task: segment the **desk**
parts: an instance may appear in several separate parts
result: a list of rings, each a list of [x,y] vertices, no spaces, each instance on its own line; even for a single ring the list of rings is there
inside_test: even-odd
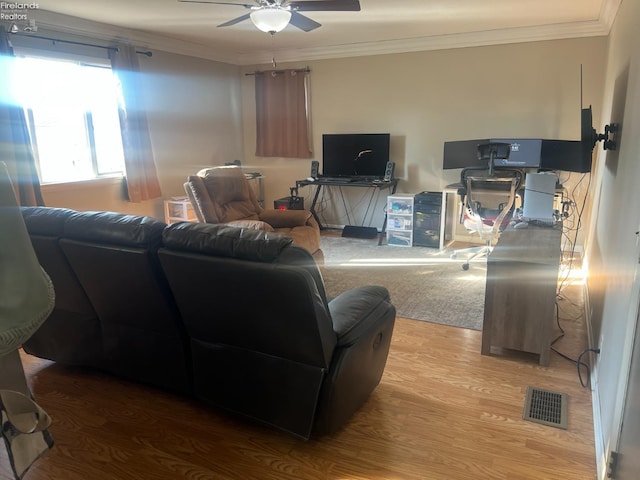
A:
[[[548,366],[551,344],[551,336],[555,312],[559,264],[561,252],[561,226],[550,227],[538,227],[530,225],[527,229],[516,229],[509,227],[502,233],[495,247],[488,257],[483,330],[481,354],[490,355],[492,346],[537,354],[541,365]]]
[[[368,213],[376,192],[384,190],[391,189],[391,194],[395,194],[398,182],[398,179],[393,179],[389,181],[367,181],[363,180],[338,182],[334,180],[329,181],[320,178],[314,181],[302,180],[296,180],[296,188],[308,186],[315,186],[316,190],[309,210],[318,223],[321,229],[325,228],[317,214],[315,207],[322,187],[330,187],[334,186],[343,187],[364,187],[372,189],[368,207],[365,213],[365,219]],[[385,233],[387,220],[386,211],[385,207],[385,214],[381,232],[380,231],[379,244],[380,244]]]

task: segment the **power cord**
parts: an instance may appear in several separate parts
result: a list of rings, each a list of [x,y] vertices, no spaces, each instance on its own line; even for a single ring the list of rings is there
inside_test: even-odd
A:
[[[565,221],[571,219],[572,221],[572,226],[568,226],[563,223],[563,237],[570,246],[568,263],[566,267],[566,275],[561,280],[559,286],[558,291],[562,291],[565,287],[566,281],[568,280],[573,263],[575,254],[575,250],[577,242],[578,234],[582,224],[582,217],[586,204],[587,196],[591,183],[591,175],[588,176],[586,187],[582,201],[582,205],[578,208],[578,205],[575,199],[576,192],[588,175],[583,174],[568,195],[568,200],[563,202],[563,214],[566,214]],[[569,235],[573,231],[574,237],[572,240]],[[563,246],[562,250],[564,253],[567,249]],[[572,176],[570,174],[566,181]],[[571,217],[577,216],[575,220]]]
[[[559,340],[564,337],[565,333],[560,323],[558,302],[556,300],[555,305],[557,326],[561,333],[551,342],[551,350],[563,358],[575,364],[577,369],[578,376],[581,386],[585,389],[589,384],[588,380],[590,377],[590,370],[589,365],[582,361],[582,358],[586,353],[591,352],[598,354],[600,353],[600,349],[596,349],[588,348],[584,350],[578,355],[577,359],[574,359],[556,349],[553,345]],[[587,370],[587,383],[583,380],[581,367]]]
[[[591,352],[598,354],[600,353],[600,349],[593,349],[589,348],[584,350],[579,354],[577,359],[574,359],[563,353],[558,350],[552,346],[551,349],[553,351],[557,354],[576,365],[579,380],[582,387],[585,388],[589,385],[590,371],[589,365],[582,361],[582,358],[586,353]],[[582,375],[581,367],[584,367],[587,373],[587,382],[584,381]],[[565,335],[563,334],[554,340],[554,342],[561,338]]]
[[[583,365],[586,369],[588,374],[588,380],[590,377],[590,371],[589,366],[581,361],[582,356],[589,352],[594,352],[592,353],[600,354],[600,349],[593,349],[589,348],[582,351],[578,357],[577,364],[578,374],[580,382],[583,387],[587,387],[590,382],[584,382],[582,378],[580,369],[580,365]]]

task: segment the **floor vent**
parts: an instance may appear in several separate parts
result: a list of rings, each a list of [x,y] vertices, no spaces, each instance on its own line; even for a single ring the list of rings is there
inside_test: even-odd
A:
[[[567,418],[567,411],[568,395],[565,393],[559,393],[540,389],[529,386],[527,388],[523,413],[523,419],[529,421],[564,429],[568,429]]]

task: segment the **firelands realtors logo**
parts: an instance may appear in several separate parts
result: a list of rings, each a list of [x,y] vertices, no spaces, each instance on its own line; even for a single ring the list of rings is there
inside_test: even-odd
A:
[[[28,20],[27,10],[39,9],[39,3],[18,3],[0,2],[0,20],[21,21]]]
[[[39,3],[22,3],[6,2],[0,1],[0,21],[7,21],[12,22],[9,31],[12,33],[16,33],[21,30],[26,31],[36,31],[35,21],[28,18],[28,14],[29,10],[35,10],[40,8]],[[24,26],[19,28],[18,24],[27,24]]]

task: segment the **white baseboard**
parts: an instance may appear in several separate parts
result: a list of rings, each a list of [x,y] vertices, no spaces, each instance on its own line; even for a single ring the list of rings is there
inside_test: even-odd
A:
[[[597,480],[606,480],[607,478],[606,452],[604,447],[603,436],[601,421],[601,415],[598,391],[595,387],[596,384],[592,383],[592,400],[594,425],[594,442],[596,458],[596,462]],[[592,373],[592,381],[593,383],[593,371]]]
[[[598,389],[598,362],[596,361],[590,371],[590,386],[592,397],[592,411],[594,427],[594,445],[595,449],[597,478],[599,480],[606,480],[607,476],[606,453],[604,443],[604,438],[601,421],[601,412]],[[588,338],[588,348],[598,348],[593,337],[593,331],[591,319],[591,310],[589,296],[588,285],[585,283],[583,292],[584,304],[583,306]]]

